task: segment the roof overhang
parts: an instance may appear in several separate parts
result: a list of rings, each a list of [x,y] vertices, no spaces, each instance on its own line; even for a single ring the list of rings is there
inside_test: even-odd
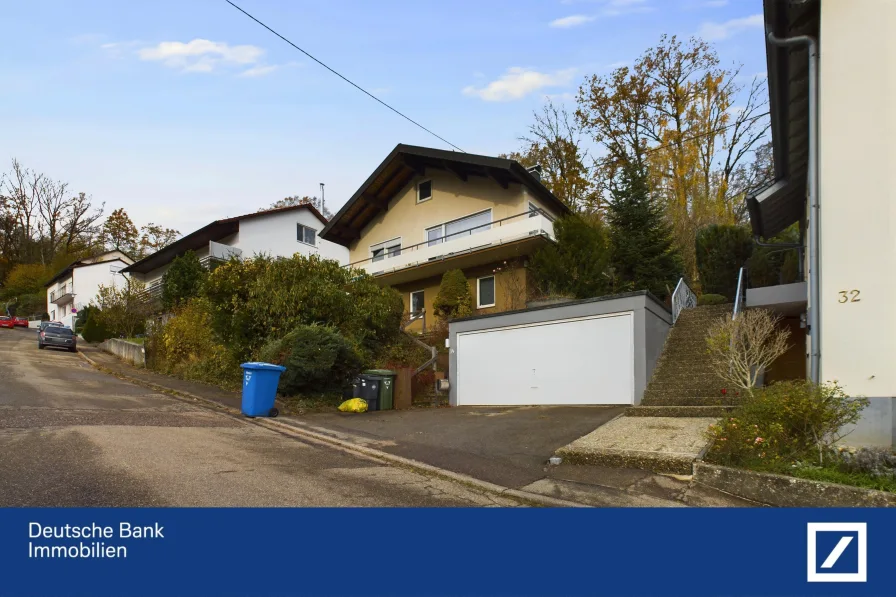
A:
[[[511,184],[525,185],[536,197],[561,214],[569,213],[569,208],[554,195],[527,169],[514,160],[415,146],[399,144],[393,150],[322,230],[320,236],[332,242],[347,246],[360,236],[362,230],[379,212],[388,210],[390,200],[416,176],[425,176],[427,170],[437,170],[451,173],[465,182],[472,178],[490,179],[496,184],[506,189]]]
[[[775,182],[769,187],[747,198],[747,205],[754,235],[766,238],[774,237],[804,216],[807,190],[809,118],[808,52],[805,45],[786,47],[774,45],[766,39],[766,47],[771,128],[774,158]],[[782,38],[806,35],[818,39],[819,29],[819,0],[810,0],[800,3],[764,0],[764,15],[766,32]]]
[[[169,263],[177,257],[191,250],[195,251],[208,245],[210,241],[218,241],[239,231],[239,219],[235,219],[216,221],[168,245],[162,249],[133,264],[122,270],[123,272],[146,274]]]

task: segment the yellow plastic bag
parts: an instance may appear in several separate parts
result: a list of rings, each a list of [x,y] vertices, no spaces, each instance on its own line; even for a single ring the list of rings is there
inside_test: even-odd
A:
[[[362,413],[367,411],[368,407],[367,401],[360,398],[352,398],[342,403],[337,409],[343,412]]]

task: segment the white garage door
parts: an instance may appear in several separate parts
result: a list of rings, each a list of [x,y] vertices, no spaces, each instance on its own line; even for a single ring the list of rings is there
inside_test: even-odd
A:
[[[634,395],[633,380],[633,318],[631,312],[461,333],[456,336],[457,405],[632,404]]]

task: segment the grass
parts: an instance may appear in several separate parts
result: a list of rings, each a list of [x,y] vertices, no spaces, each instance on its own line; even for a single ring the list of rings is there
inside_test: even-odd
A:
[[[137,337],[135,338],[127,338],[126,341],[132,343],[143,345],[145,341],[145,337]]]
[[[284,404],[284,414],[299,415],[318,412],[337,412],[338,406],[345,400],[340,393],[326,393],[324,394],[310,394],[298,396],[279,398],[280,402]]]
[[[791,474],[795,477],[819,481],[853,486],[896,493],[896,477],[879,477],[864,473],[846,473],[832,466],[830,467],[806,467],[794,469]]]

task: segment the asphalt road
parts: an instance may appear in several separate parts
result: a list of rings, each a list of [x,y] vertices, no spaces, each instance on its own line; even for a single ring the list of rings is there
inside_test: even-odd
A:
[[[96,371],[75,354],[51,349],[37,350],[36,331],[0,329],[0,506],[479,506],[514,505],[509,501],[485,495],[458,484],[390,466],[324,446],[305,443],[233,417],[197,407]]]

